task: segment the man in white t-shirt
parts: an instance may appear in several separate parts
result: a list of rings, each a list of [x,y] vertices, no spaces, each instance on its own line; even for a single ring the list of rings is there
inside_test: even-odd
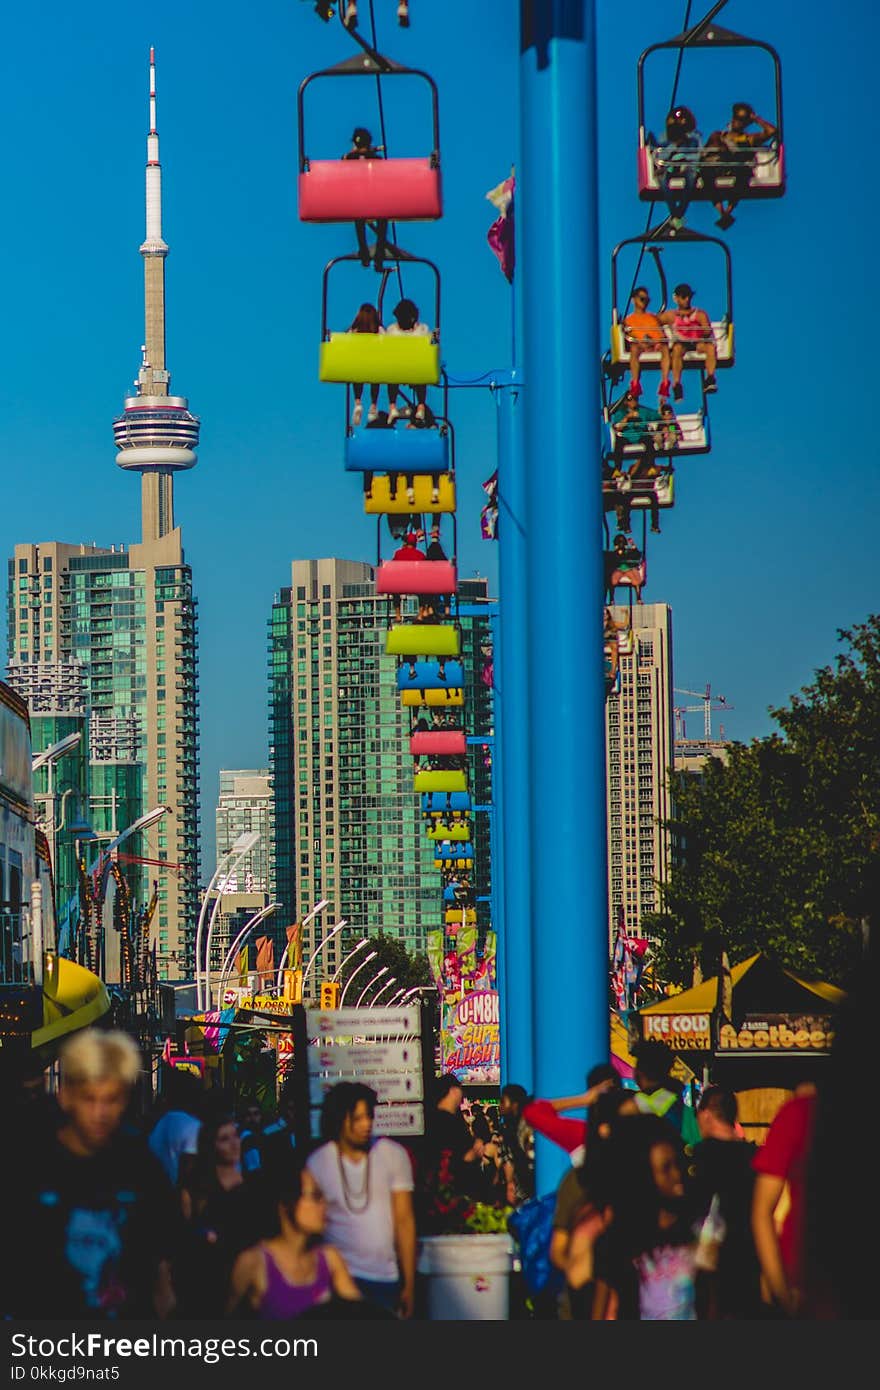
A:
[[[311,1154],[306,1164],[327,1199],[326,1240],[341,1252],[364,1297],[407,1318],[412,1317],[415,1279],[416,1231],[412,1199],[413,1181],[411,1161],[403,1146],[388,1138],[371,1139],[376,1093],[361,1083],[341,1082],[326,1094],[322,1114],[322,1131],[327,1141]]]

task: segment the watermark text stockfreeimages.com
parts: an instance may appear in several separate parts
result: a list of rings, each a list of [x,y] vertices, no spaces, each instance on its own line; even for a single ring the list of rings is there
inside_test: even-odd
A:
[[[77,1361],[81,1358],[109,1360],[137,1358],[174,1358],[214,1364],[226,1359],[259,1358],[318,1357],[318,1344],[315,1338],[264,1337],[260,1338],[168,1337],[155,1333],[140,1337],[118,1337],[96,1332],[66,1334],[56,1337],[43,1337],[15,1332],[10,1339],[13,1364],[11,1379],[39,1378],[39,1366],[26,1364],[52,1359]],[[59,1372],[68,1369],[74,1373],[50,1378],[77,1379],[97,1379],[96,1375],[85,1375],[87,1367],[56,1368]]]

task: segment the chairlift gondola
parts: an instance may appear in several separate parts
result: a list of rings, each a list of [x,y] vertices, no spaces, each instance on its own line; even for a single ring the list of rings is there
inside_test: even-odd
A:
[[[405,694],[423,692],[427,695],[434,691],[446,692],[463,689],[464,675],[462,664],[457,661],[449,660],[444,663],[442,676],[437,662],[425,661],[417,661],[413,663],[414,676],[406,662],[399,667],[396,678],[398,690]],[[441,699],[434,703],[444,703]]]
[[[424,221],[440,219],[443,210],[440,165],[439,107],[437,86],[428,73],[399,64],[379,54],[364,52],[305,77],[298,90],[297,103],[299,170],[298,188],[300,221],[326,223],[362,220]],[[430,87],[432,120],[432,146],[429,154],[420,158],[313,159],[306,152],[305,91],[318,79],[415,77]]]
[[[463,791],[444,793],[435,790],[426,792],[421,798],[421,809],[423,814],[439,815],[446,815],[452,812],[463,812],[472,810],[472,800],[469,792]]]
[[[410,752],[414,757],[429,756],[462,756],[466,754],[466,737],[463,730],[449,729],[428,729],[430,730],[413,732],[410,737]]]
[[[397,623],[386,632],[386,654],[407,658],[426,657],[458,657],[461,649],[460,634],[458,627],[451,623],[431,622]]]
[[[401,694],[401,706],[406,709],[413,709],[421,706],[451,708],[463,706],[464,702],[464,692],[462,687],[445,687],[439,686],[420,689],[402,689]]]
[[[630,346],[624,321],[627,316],[628,302],[621,303],[618,275],[618,258],[625,247],[636,246],[649,254],[654,261],[660,282],[659,313],[667,310],[667,277],[662,255],[669,249],[716,246],[721,254],[723,269],[721,285],[722,313],[716,318],[709,314],[712,340],[716,348],[717,370],[734,366],[734,343],[732,261],[728,246],[722,239],[696,232],[685,227],[676,227],[668,220],[657,229],[625,239],[615,246],[611,259],[611,290],[612,318],[609,369],[612,379],[619,380],[630,363]],[[661,350],[643,346],[639,356],[641,369],[659,369],[661,365]],[[699,349],[686,347],[682,355],[682,368],[703,370],[706,361]],[[677,341],[671,327],[664,327],[668,347],[674,347]],[[686,262],[682,272],[687,272]]]
[[[328,281],[333,268],[344,263],[360,263],[359,254],[351,253],[335,257],[325,266],[322,278],[322,309],[319,378],[322,382],[418,385],[437,385],[441,379],[439,339],[440,327],[440,272],[432,261],[389,247],[386,258],[393,264],[425,265],[434,276],[434,326],[430,334],[353,332],[330,330],[328,323]],[[383,273],[378,305],[380,321],[385,287],[390,270]]]
[[[637,75],[639,128],[638,179],[639,196],[642,201],[659,202],[686,196],[689,201],[717,202],[734,194],[737,201],[781,197],[785,191],[781,63],[777,51],[769,43],[748,38],[717,25],[709,16],[687,32],[646,48],[639,58]],[[747,163],[739,152],[726,152],[714,146],[701,148],[695,177],[689,180],[684,173],[676,173],[672,160],[667,165],[662,156],[663,144],[646,128],[645,105],[645,65],[651,54],[664,50],[728,50],[734,48],[762,49],[770,57],[774,71],[775,95],[775,134],[766,145],[753,147],[751,159]],[[743,178],[746,167],[749,173],[748,179]]]
[[[461,770],[451,769],[439,770],[433,769],[416,772],[414,780],[414,788],[417,793],[459,793],[467,791],[467,780],[466,773]]]

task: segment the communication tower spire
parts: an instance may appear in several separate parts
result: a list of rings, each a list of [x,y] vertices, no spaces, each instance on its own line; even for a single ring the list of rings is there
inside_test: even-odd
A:
[[[127,398],[123,414],[113,421],[119,467],[142,473],[142,541],[156,540],[174,529],[173,473],[193,467],[197,460],[196,449],[199,439],[199,419],[189,412],[187,399],[169,394],[170,378],[165,359],[165,260],[169,249],[162,235],[162,191],[156,111],[156,81],[155,50],[151,46],[149,69],[149,124],[146,171],[146,237],[140,248],[144,265],[145,338],[135,394]]]

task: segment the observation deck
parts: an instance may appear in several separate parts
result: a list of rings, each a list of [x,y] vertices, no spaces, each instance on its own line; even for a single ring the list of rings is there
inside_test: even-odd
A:
[[[153,472],[170,473],[190,469],[196,464],[200,430],[200,419],[189,412],[187,398],[175,396],[137,396],[127,399],[124,412],[112,422],[117,451],[116,464],[122,468],[143,473]]]

